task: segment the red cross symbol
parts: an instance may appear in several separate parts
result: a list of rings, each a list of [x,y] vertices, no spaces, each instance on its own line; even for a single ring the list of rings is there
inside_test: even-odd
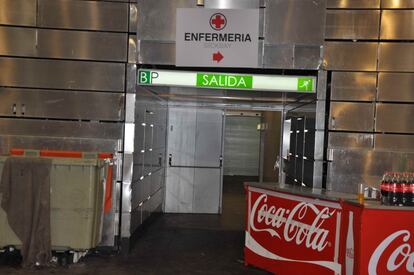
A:
[[[210,19],[210,23],[211,27],[215,30],[223,30],[227,23],[226,17],[223,14],[219,13],[215,13],[217,14],[213,14]]]

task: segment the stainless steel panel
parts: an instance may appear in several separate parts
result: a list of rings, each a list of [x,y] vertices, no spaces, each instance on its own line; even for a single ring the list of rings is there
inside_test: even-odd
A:
[[[338,148],[358,148],[371,149],[373,148],[374,138],[373,134],[348,133],[332,132],[330,132],[329,135],[328,143],[328,147],[329,149]]]
[[[131,213],[122,213],[121,216],[121,238],[127,238],[131,237],[131,231],[130,233],[131,227]],[[138,222],[134,222],[135,225],[139,224]]]
[[[0,26],[0,55],[25,56],[31,57],[36,55],[36,30],[27,28],[8,27]],[[1,16],[1,9],[0,7],[0,18]]]
[[[135,64],[130,64],[127,64],[127,85],[126,92],[135,94],[136,90],[139,89],[136,84],[137,78],[137,65]]]
[[[0,0],[0,24],[13,25],[36,26],[36,8],[37,0]]]
[[[218,9],[252,9],[259,8],[260,6],[260,1],[258,0],[204,0],[204,6],[205,8]]]
[[[128,39],[128,63],[132,63],[133,64],[137,63],[138,58],[137,53],[137,44],[136,35],[130,35]]]
[[[32,29],[17,27],[0,27],[0,55],[7,55],[29,57],[59,58],[72,59],[93,60],[110,61],[126,61],[126,51],[125,46],[127,39],[126,34],[109,33],[53,30],[37,29]]]
[[[414,71],[414,43],[380,43],[379,48],[379,71],[391,71],[410,72]]]
[[[260,131],[257,130],[257,126],[261,121],[261,117],[235,116],[226,116],[224,140],[224,154],[223,163],[224,175],[232,175],[259,176],[259,168],[260,136]]]
[[[387,171],[412,171],[414,168],[414,154],[410,153],[392,152],[383,152],[370,150],[352,149],[337,149],[330,152],[333,158],[333,162],[329,164],[328,170],[327,189],[342,192],[357,193],[358,184],[363,184],[378,188],[380,184],[383,173]]]
[[[379,24],[380,14],[379,10],[328,10],[326,16],[326,26],[325,39],[378,39],[379,33]]]
[[[348,9],[379,9],[380,7],[380,0],[328,0],[327,3],[327,8]]]
[[[414,133],[414,124],[411,119],[414,117],[414,105],[408,104],[388,104],[378,103],[376,107],[377,111],[376,116],[376,126],[375,130],[378,132],[384,132],[407,133]]]
[[[327,85],[327,77],[328,79],[327,72],[324,70],[320,69],[318,72],[317,91],[317,99],[320,100],[324,100],[326,99]],[[319,129],[321,128],[317,128],[315,129]]]
[[[142,206],[141,206],[137,208],[130,214],[130,217],[128,217],[128,220],[130,220],[130,231],[129,235],[132,235],[142,224],[144,222],[142,216]],[[124,237],[126,237],[125,235]]]
[[[296,44],[319,45],[323,45],[325,18],[325,11],[326,1],[324,0],[307,1],[299,0],[266,0],[265,19],[265,24],[264,35],[266,44]]]
[[[74,0],[70,1],[66,0],[38,0],[38,26],[41,27],[51,28],[74,29],[96,30],[109,31],[128,32],[128,17],[129,3],[118,3],[99,1],[82,1]]]
[[[175,41],[176,27],[176,8],[196,8],[197,4],[195,0],[162,0],[152,1],[138,0],[138,29],[137,34],[139,40],[148,40],[171,41]]]
[[[220,167],[220,158],[222,154],[222,147],[223,125],[223,110],[205,109],[198,109],[196,115],[196,126],[195,153],[195,157],[194,162],[195,166],[206,167]]]
[[[294,45],[268,45],[264,44],[263,63],[263,68],[275,68],[294,69]]]
[[[32,136],[53,137],[76,138],[114,139],[115,140],[122,138],[123,134],[123,127],[121,123],[86,122],[63,121],[43,120],[17,119],[0,118],[0,135],[17,135]]]
[[[45,30],[39,29],[38,31],[37,44],[38,51],[37,56],[41,57],[50,58],[78,59],[85,60],[113,61],[124,62],[127,60],[127,54],[125,46],[127,42],[127,34],[96,32],[73,31],[53,30]]]
[[[163,169],[162,169],[155,172],[151,175],[151,192],[150,194],[152,195],[158,191],[159,191],[160,188],[163,187],[164,180],[163,180],[165,175]]]
[[[384,9],[403,9],[414,8],[414,0],[381,0],[381,7]]]
[[[293,64],[294,69],[300,69],[315,70],[319,69],[322,64],[322,46],[311,46],[295,45],[294,52],[294,66]]]
[[[60,89],[83,90],[112,91],[124,92],[125,70],[125,65],[123,64],[96,62],[62,61],[13,58],[0,57],[0,69],[2,72],[0,75],[0,86]]]
[[[195,162],[196,138],[197,113],[196,109],[186,108],[169,108],[168,139],[168,154],[172,155],[172,164],[178,166],[194,166]]]
[[[374,101],[376,96],[377,75],[376,73],[354,72],[332,72],[331,91],[331,100],[345,100],[350,101],[354,100],[361,101]]]
[[[136,3],[133,3],[129,4],[129,32],[132,33],[137,33],[138,25],[138,8]]]
[[[135,94],[131,94],[127,93],[126,96],[125,105],[126,103],[125,110],[125,122],[130,123],[134,123],[135,121],[135,112],[136,96]]]
[[[167,168],[166,184],[166,188],[165,211],[167,213],[192,213],[193,209],[194,180],[194,168],[173,168],[169,167],[171,168]]]
[[[57,150],[76,151],[95,152],[117,152],[117,140],[93,138],[81,138],[71,137],[73,138],[65,137],[36,136],[24,135],[6,135],[0,134],[0,155],[9,154],[11,148],[16,148],[40,150],[42,149]]]
[[[378,44],[371,42],[326,42],[324,49],[324,65],[325,69],[330,70],[345,70],[368,71],[376,71],[377,65],[377,50]]]
[[[381,27],[381,39],[409,40],[414,39],[414,31],[412,27],[414,23],[414,10],[382,10]]]
[[[375,137],[375,150],[381,151],[386,151],[407,152],[414,152],[414,136],[412,135],[405,135],[385,134],[376,134]]]
[[[331,102],[330,115],[330,122],[329,129],[332,130],[359,131],[373,131],[374,125],[374,104],[368,103],[357,103],[335,102]]]
[[[83,92],[42,91],[36,90],[22,89],[0,88],[0,100],[2,103],[0,106],[0,115],[4,115],[9,116],[13,115],[11,106],[16,105],[17,116],[21,116],[45,118],[87,119],[93,120],[119,121],[123,120],[124,101],[124,95],[119,93],[105,93]]]
[[[194,183],[195,181],[194,190],[193,207],[192,212],[195,213],[212,214],[216,214],[220,213],[221,189],[221,176],[220,169],[206,169],[195,169]]]
[[[148,41],[138,40],[138,64],[149,64],[170,65],[175,65],[175,42]],[[157,1],[152,1],[155,2]]]
[[[408,102],[414,102],[414,93],[412,89],[414,85],[414,74],[406,73],[380,73],[378,81],[378,101],[385,101]]]
[[[128,182],[124,180],[122,184],[122,213],[130,213],[132,210],[132,191],[131,182]]]

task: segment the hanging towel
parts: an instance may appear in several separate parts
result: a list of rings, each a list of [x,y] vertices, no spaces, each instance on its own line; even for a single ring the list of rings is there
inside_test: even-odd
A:
[[[2,199],[1,206],[7,214],[7,218],[10,226],[22,243],[22,248],[21,252],[23,259],[23,266],[28,267],[36,265],[45,265],[49,263],[51,258],[50,206],[50,175],[52,163],[51,159],[26,157],[11,157],[6,160],[4,165],[0,183],[0,191],[2,194]]]

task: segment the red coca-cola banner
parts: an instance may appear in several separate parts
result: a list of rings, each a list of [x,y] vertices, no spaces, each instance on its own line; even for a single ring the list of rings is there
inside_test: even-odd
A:
[[[366,207],[358,207],[345,203],[344,207],[345,217],[348,213],[361,217],[354,226],[356,236],[354,245],[356,253],[355,256],[355,263],[357,263],[353,272],[346,272],[346,275],[355,274],[364,274],[375,275],[390,274],[395,275],[410,274],[414,274],[414,211],[409,208],[401,208],[401,210],[389,209],[378,209]]]
[[[248,186],[247,191],[247,220],[245,250],[245,262],[278,274],[341,274],[341,267],[339,255],[340,241],[341,205],[337,202],[327,201],[256,188]]]

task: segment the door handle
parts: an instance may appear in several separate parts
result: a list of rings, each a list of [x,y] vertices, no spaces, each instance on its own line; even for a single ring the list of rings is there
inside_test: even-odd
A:
[[[24,115],[25,115],[26,111],[26,105],[25,104],[21,104],[21,114]]]
[[[15,104],[13,104],[11,110],[14,115],[18,114],[17,113],[17,105]]]
[[[172,154],[169,154],[169,166],[172,166]]]

